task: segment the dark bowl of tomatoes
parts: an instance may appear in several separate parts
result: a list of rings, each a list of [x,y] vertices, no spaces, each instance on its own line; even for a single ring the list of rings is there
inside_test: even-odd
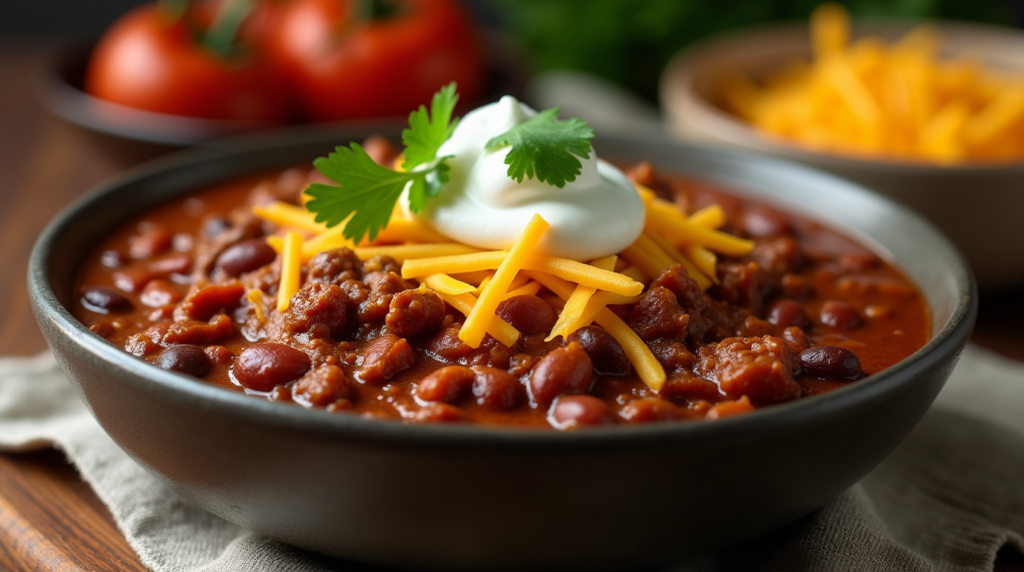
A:
[[[35,246],[28,273],[33,310],[60,363],[109,435],[142,465],[200,506],[247,529],[311,550],[362,562],[408,569],[455,570],[624,570],[671,563],[760,535],[818,509],[859,480],[893,450],[926,411],[953,368],[972,328],[978,303],[971,271],[945,238],[912,212],[841,179],[783,161],[646,140],[602,138],[596,143],[604,157],[627,163],[646,160],[660,168],[728,186],[740,200],[758,200],[851,236],[902,269],[919,288],[931,312],[930,338],[922,348],[885,370],[825,394],[803,398],[744,415],[710,422],[671,422],[599,428],[568,433],[464,424],[418,425],[315,410],[255,398],[149,365],[96,335],[73,316],[74,281],[89,248],[130,217],[167,201],[182,200],[199,188],[270,169],[294,166],[369,133],[329,133],[307,130],[196,149],[154,163],[107,184],[66,211],[48,227]]]
[[[409,112],[429,100],[431,93],[450,80],[458,82],[464,111],[509,94],[520,95],[526,76],[521,59],[500,35],[475,29],[467,16],[451,0],[399,0],[375,3],[393,8],[379,20],[359,23],[338,38],[335,28],[347,25],[335,2],[320,0],[298,0],[285,3],[255,3],[253,12],[237,32],[237,42],[220,54],[196,30],[202,25],[167,24],[157,5],[144,5],[125,15],[95,42],[72,44],[59,51],[37,72],[36,85],[39,98],[54,115],[88,131],[117,139],[174,147],[192,145],[232,135],[265,130],[297,123],[345,123],[403,121]],[[199,13],[198,22],[216,18]],[[201,8],[219,2],[195,2]]]

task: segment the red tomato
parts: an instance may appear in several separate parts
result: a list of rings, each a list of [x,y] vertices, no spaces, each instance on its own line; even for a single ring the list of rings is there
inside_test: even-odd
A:
[[[279,123],[287,121],[289,114],[287,95],[283,85],[273,77],[271,66],[243,48],[239,57],[223,58],[205,49],[197,40],[184,19],[171,19],[156,4],[142,6],[126,14],[107,31],[94,50],[86,73],[85,87],[88,92],[100,98],[122,105],[155,112],[203,118],[260,121]]]
[[[462,101],[472,101],[481,94],[484,80],[481,46],[470,19],[455,0],[396,0],[390,4],[395,10],[386,17],[361,22],[354,16],[357,0],[294,0],[280,7],[276,28],[269,42],[269,49],[288,78],[307,117],[314,120],[336,120],[404,115],[430,100],[433,93],[448,82],[456,80]]]

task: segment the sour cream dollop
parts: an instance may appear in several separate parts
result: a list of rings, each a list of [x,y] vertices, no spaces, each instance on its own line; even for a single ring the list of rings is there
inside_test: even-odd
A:
[[[539,247],[540,253],[585,261],[621,252],[635,241],[643,230],[645,215],[644,205],[632,184],[620,170],[598,159],[592,150],[588,159],[579,158],[582,166],[580,175],[560,189],[547,183],[525,178],[519,184],[507,175],[508,167],[504,161],[511,148],[507,146],[491,151],[484,149],[488,141],[536,115],[536,111],[508,95],[497,102],[481,107],[464,116],[449,139],[440,148],[438,156],[450,155],[450,181],[442,186],[439,196],[428,201],[424,211],[415,215],[441,233],[463,243],[485,249],[498,250],[508,248],[515,242],[534,214],[539,214],[551,225]]]

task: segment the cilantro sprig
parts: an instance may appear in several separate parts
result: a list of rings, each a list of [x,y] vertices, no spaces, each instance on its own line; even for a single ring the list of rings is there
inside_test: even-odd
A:
[[[433,95],[429,112],[423,105],[409,115],[409,128],[402,131],[405,158],[400,172],[376,164],[360,145],[353,142],[314,162],[315,168],[338,185],[314,183],[305,192],[313,198],[305,206],[316,215],[315,220],[331,227],[344,223],[343,236],[358,243],[366,235],[372,241],[388,223],[396,203],[407,187],[410,210],[421,213],[428,199],[437,196],[443,184],[448,182],[450,167],[447,162],[452,156],[437,156],[441,147],[453,133],[459,121],[453,115],[458,97],[454,81]],[[558,108],[551,108],[488,141],[485,146],[487,151],[512,146],[504,163],[509,165],[508,176],[521,183],[524,178],[533,178],[560,188],[577,177],[581,171],[580,157],[589,158],[594,132],[581,120],[557,121]]]
[[[513,147],[503,163],[509,165],[508,176],[520,183],[526,178],[535,178],[541,182],[545,182],[562,189],[566,183],[574,181],[581,171],[581,164],[577,156],[587,159],[592,149],[590,141],[595,134],[583,120],[576,118],[565,121],[556,121],[560,108],[555,107],[544,110],[534,117],[489,140],[485,146],[489,151],[509,145]]]

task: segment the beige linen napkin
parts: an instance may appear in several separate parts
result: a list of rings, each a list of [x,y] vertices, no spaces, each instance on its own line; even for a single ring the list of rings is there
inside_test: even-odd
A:
[[[665,568],[662,572],[747,570],[992,571],[998,551],[1024,553],[1024,366],[975,347],[969,347],[937,403],[913,433],[879,468],[824,509],[764,537],[726,551]],[[48,353],[31,359],[0,358],[0,450],[19,452],[54,446],[63,450],[111,511],[120,529],[145,564],[156,572],[274,570],[303,572],[371,570],[370,568],[319,556],[252,534],[203,511],[164,486],[121,451],[92,418]]]

